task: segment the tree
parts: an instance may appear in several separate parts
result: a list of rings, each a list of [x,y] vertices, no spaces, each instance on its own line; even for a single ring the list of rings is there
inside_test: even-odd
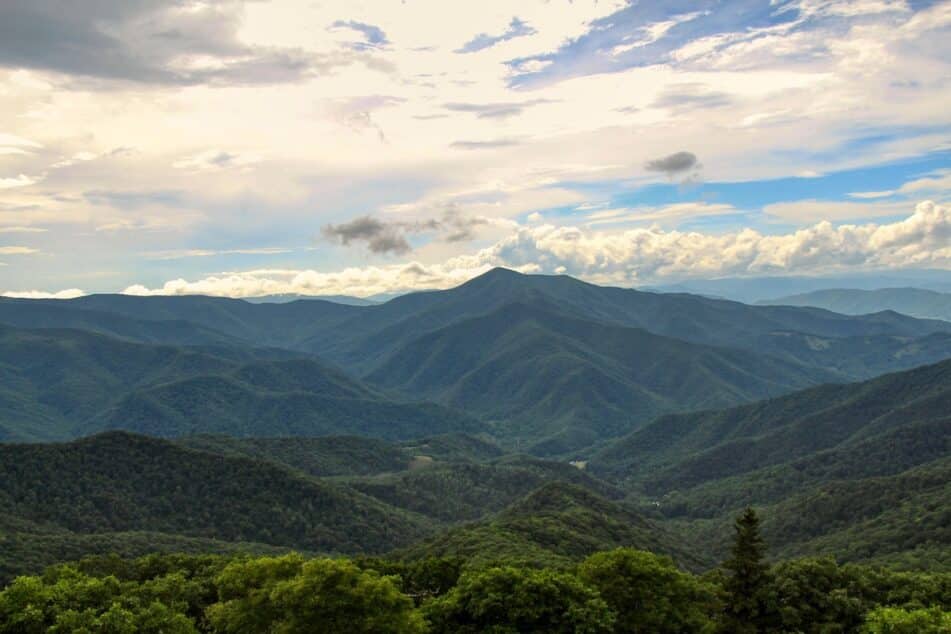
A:
[[[579,567],[579,578],[597,590],[617,616],[614,633],[684,633],[705,631],[713,624],[708,613],[714,600],[714,593],[693,576],[678,570],[671,559],[647,552],[624,548],[597,553],[585,560]]]
[[[951,612],[944,611],[939,607],[924,609],[908,610],[889,607],[880,607],[869,613],[863,631],[869,634],[945,634],[951,630]]]
[[[297,554],[281,557],[266,557],[230,565],[222,573],[218,580],[222,601],[208,608],[208,618],[215,630],[228,633],[273,632],[283,634],[309,633],[314,631],[393,634],[412,634],[425,631],[425,623],[410,598],[399,591],[393,578],[381,576],[373,571],[362,570],[348,560],[320,559],[305,561]]]
[[[435,633],[465,633],[488,632],[503,634],[523,632],[536,632],[594,634],[611,632],[615,618],[614,614],[595,590],[585,585],[575,576],[568,573],[549,570],[520,569],[508,566],[502,566],[463,575],[455,589],[425,605],[424,610]]]
[[[770,607],[768,596],[770,579],[768,566],[765,561],[766,545],[759,532],[759,519],[753,508],[747,508],[735,521],[735,537],[731,552],[731,557],[721,565],[728,572],[724,584],[726,595],[726,603],[724,613],[724,625],[726,631],[737,634],[755,633],[769,631],[775,622],[774,614]]]

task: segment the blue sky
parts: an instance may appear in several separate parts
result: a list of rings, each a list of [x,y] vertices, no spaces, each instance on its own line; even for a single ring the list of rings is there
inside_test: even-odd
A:
[[[86,292],[203,293],[241,297],[274,293],[365,295],[452,286],[497,265],[544,273],[566,273],[596,282],[623,286],[725,276],[818,275],[910,268],[951,268],[951,3],[889,0],[550,1],[455,3],[421,0],[364,2],[119,1],[54,9],[52,0],[0,5],[0,293],[19,296],[72,296]]]

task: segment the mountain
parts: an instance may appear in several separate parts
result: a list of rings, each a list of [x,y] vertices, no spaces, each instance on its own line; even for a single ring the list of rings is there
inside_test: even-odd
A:
[[[347,487],[309,479],[271,463],[190,450],[167,441],[119,432],[112,432],[64,444],[0,444],[0,509],[3,515],[44,526],[54,526],[78,534],[144,531],[226,541],[248,541],[327,552],[379,552],[406,544],[430,532],[430,527],[419,517],[382,504]]]
[[[833,375],[744,351],[702,346],[652,334],[640,329],[619,327],[564,316],[551,304],[542,299],[527,303],[510,303],[487,315],[459,322],[422,336],[395,352],[366,378],[373,384],[430,399],[492,419],[506,421],[500,435],[530,441],[546,440],[542,453],[559,453],[593,443],[600,438],[616,436],[666,411],[726,406],[814,384]]]
[[[98,294],[70,300],[0,300],[0,322],[51,328],[63,323],[135,342],[155,343],[168,335],[177,347],[186,335],[202,346],[243,348],[247,356],[260,347],[278,347],[304,356],[315,355],[348,371],[317,391],[292,380],[278,386],[268,382],[267,374],[305,374],[287,367],[238,372],[238,368],[179,376],[112,389],[89,388],[89,403],[76,398],[69,418],[82,420],[76,434],[119,427],[164,436],[224,432],[245,436],[357,434],[406,439],[448,432],[492,432],[501,443],[541,455],[566,455],[628,431],[664,412],[728,406],[831,380],[856,380],[947,358],[951,352],[951,322],[916,319],[890,311],[853,317],[811,307],[756,306],[683,294],[663,294],[596,286],[565,276],[524,275],[496,268],[451,290],[410,293],[376,306],[350,306],[315,299],[263,304],[200,296],[140,297]],[[63,438],[62,411],[23,397],[21,390],[5,394],[10,408],[23,414],[35,438]],[[407,403],[423,398],[468,409],[481,423],[429,406]],[[35,435],[42,427],[55,430],[54,435]],[[378,388],[369,388],[353,377],[362,377]],[[104,405],[98,395],[107,391],[111,399]],[[287,359],[283,366],[308,363]],[[326,369],[308,370],[325,376]]]
[[[951,282],[947,270],[935,269],[908,269],[896,272],[877,271],[844,275],[818,276],[779,276],[682,280],[676,283],[642,287],[642,290],[661,292],[687,293],[718,297],[750,304],[783,296],[809,293],[822,290],[847,288],[852,289],[872,290],[888,287],[910,287],[941,292],[951,292]]]
[[[306,300],[310,299],[326,301],[340,304],[358,306],[367,306],[379,304],[381,302],[370,299],[343,295],[316,295],[316,296],[289,293],[285,294],[276,294],[244,298],[244,301],[252,303],[285,303],[298,300]]]
[[[61,440],[109,429],[126,429],[163,437],[204,433],[226,433],[237,436],[318,435],[353,433],[395,439],[409,439],[444,431],[482,431],[481,424],[465,415],[431,404],[398,402],[312,358],[247,349],[207,349],[139,344],[85,331],[44,329],[30,330],[0,327],[0,440]]]
[[[663,517],[674,522],[685,535],[723,550],[729,537],[731,517],[746,505],[757,505],[766,521],[767,535],[780,554],[834,552],[839,556],[865,560],[884,555],[899,559],[913,556],[921,548],[942,552],[951,546],[951,534],[946,529],[946,510],[951,502],[951,487],[946,476],[951,451],[951,361],[946,361],[856,384],[828,385],[732,409],[663,417],[644,428],[610,444],[589,462],[589,469],[610,481],[619,481]]]
[[[563,483],[550,483],[514,503],[493,518],[452,529],[404,550],[399,554],[410,559],[430,556],[463,557],[474,567],[489,564],[495,561],[521,562],[537,565],[569,565],[595,552],[622,547],[632,547],[670,555],[683,566],[694,569],[704,568],[709,562],[696,555],[673,536],[638,513],[583,488]]]
[[[843,314],[860,315],[889,310],[916,317],[951,321],[951,293],[914,288],[881,288],[873,290],[847,289],[831,289],[764,300],[758,303],[765,305],[811,306],[822,308]]]

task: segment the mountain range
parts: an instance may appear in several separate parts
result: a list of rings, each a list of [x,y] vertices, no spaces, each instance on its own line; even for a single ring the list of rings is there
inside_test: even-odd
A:
[[[764,300],[757,303],[767,305],[813,306],[845,314],[855,315],[866,314],[890,310],[917,317],[931,319],[951,320],[951,293],[915,288],[882,288],[873,290],[847,289],[831,289]]]
[[[665,294],[596,286],[565,276],[522,275],[505,269],[495,269],[454,289],[403,295],[380,305],[354,306],[313,299],[267,304],[201,296],[151,297],[96,295],[69,300],[1,300],[0,317],[7,354],[0,368],[18,388],[0,395],[9,404],[0,411],[0,428],[6,439],[59,439],[117,428],[163,436],[216,433],[244,436],[358,434],[398,440],[455,431],[489,434],[505,447],[526,449],[538,455],[570,455],[631,431],[662,413],[730,406],[826,382],[857,380],[951,357],[951,322],[913,318],[889,311],[853,317],[811,307],[756,306],[683,294]],[[47,366],[38,365],[24,349],[43,348]]]

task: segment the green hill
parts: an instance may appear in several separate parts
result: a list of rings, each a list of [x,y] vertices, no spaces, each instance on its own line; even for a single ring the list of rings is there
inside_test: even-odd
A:
[[[17,441],[66,439],[108,429],[126,429],[163,437],[201,433],[224,433],[236,436],[317,435],[354,433],[393,439],[416,438],[442,431],[481,431],[484,427],[469,417],[432,404],[398,402],[310,357],[253,360],[256,352],[265,357],[281,356],[268,350],[191,348],[140,344],[83,331],[46,329],[28,330],[0,327],[0,440]]]
[[[778,398],[727,410],[662,417],[650,425],[605,447],[589,464],[594,473],[613,481],[621,480],[636,499],[679,531],[682,537],[706,544],[710,552],[722,557],[729,539],[731,518],[747,504],[761,508],[767,535],[777,555],[833,554],[844,559],[896,563],[921,562],[940,567],[951,564],[946,555],[951,545],[948,510],[951,506],[948,469],[951,452],[951,360],[855,384],[822,386]]]
[[[0,444],[0,514],[39,526],[59,528],[77,534],[106,534],[142,531],[232,542],[256,542],[323,552],[379,552],[407,544],[431,532],[431,526],[420,517],[394,509],[345,486],[316,481],[272,463],[185,449],[167,441],[114,432],[64,444]]]
[[[686,548],[674,537],[636,512],[579,487],[563,483],[550,483],[511,505],[493,518],[452,529],[400,552],[401,556],[411,559],[430,556],[463,557],[476,566],[499,561],[511,561],[541,565],[563,565],[578,561],[593,552],[621,547],[633,547],[670,555],[687,568],[702,568],[707,562]]]

